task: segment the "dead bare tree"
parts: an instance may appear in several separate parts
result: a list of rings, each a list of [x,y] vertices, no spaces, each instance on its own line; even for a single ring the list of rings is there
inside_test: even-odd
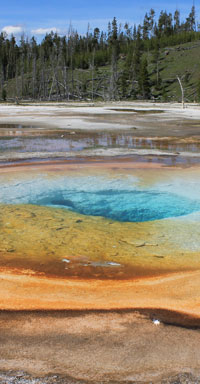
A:
[[[185,108],[184,97],[184,89],[182,85],[180,77],[178,75],[176,76],[180,86],[182,97],[182,108],[184,109]]]

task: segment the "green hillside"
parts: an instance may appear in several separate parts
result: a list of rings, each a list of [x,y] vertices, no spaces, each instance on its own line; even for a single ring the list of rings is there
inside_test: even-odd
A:
[[[198,42],[193,42],[184,44],[180,44],[176,46],[172,47],[167,47],[161,50],[158,64],[159,74],[161,78],[162,85],[164,86],[166,94],[164,96],[162,90],[154,91],[155,96],[159,98],[165,97],[167,101],[174,101],[181,100],[181,90],[177,78],[177,74],[180,78],[184,89],[186,101],[199,101],[199,94],[198,90],[200,78],[200,41],[196,41]],[[149,53],[148,58],[148,68],[150,76],[151,83],[155,83],[157,75],[157,67],[153,61],[153,55]]]

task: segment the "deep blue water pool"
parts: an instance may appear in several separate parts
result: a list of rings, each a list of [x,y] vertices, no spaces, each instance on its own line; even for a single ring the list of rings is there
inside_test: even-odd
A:
[[[32,178],[15,182],[0,183],[0,203],[9,204],[32,204],[44,206],[57,207],[66,209],[86,215],[101,216],[111,219],[123,222],[140,222],[164,219],[164,218],[177,217],[200,211],[200,198],[196,197],[190,198],[193,188],[192,186],[187,192],[187,195],[183,196],[183,187],[169,184],[167,186],[159,185],[152,188],[141,188],[136,177],[112,179],[99,177],[66,177],[50,178],[41,176],[36,179]],[[186,185],[185,190],[189,187]]]
[[[112,190],[104,190],[94,192],[76,191],[68,191],[62,192],[58,189],[54,194],[54,192],[30,202],[36,204],[48,206],[55,206],[62,207],[86,215],[101,216],[123,222],[141,222],[185,215],[200,210],[200,202],[195,202],[186,198],[181,197],[174,194],[160,192],[135,190],[131,191],[124,190],[120,191]]]

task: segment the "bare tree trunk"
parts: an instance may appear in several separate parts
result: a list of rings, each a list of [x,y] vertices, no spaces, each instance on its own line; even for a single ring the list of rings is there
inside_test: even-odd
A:
[[[33,57],[32,72],[32,96],[34,100],[36,96],[35,94],[35,90],[36,86],[35,88],[36,76],[36,58],[35,53]]]
[[[69,101],[69,96],[68,81],[68,74],[66,64],[63,68],[63,75],[64,91],[64,98],[68,99]]]
[[[2,62],[1,71],[1,93],[2,93],[4,86],[4,71],[3,64]]]
[[[157,75],[156,73],[157,84],[158,86],[159,80],[159,62],[157,59]]]
[[[61,95],[59,83],[58,74],[58,67],[56,67],[55,70],[56,87],[56,96],[58,102],[59,98]]]
[[[185,108],[184,99],[184,90],[179,76],[177,74],[177,79],[179,83],[181,89],[182,97],[182,108],[184,109]]]
[[[73,53],[71,50],[71,77],[72,91],[72,96],[74,99],[74,76],[73,61]]]
[[[95,53],[95,49],[94,47],[92,58],[92,101],[94,101],[94,63]]]
[[[49,98],[48,96],[49,100],[51,99],[51,95],[53,88],[55,77],[55,75],[53,75],[52,83],[51,86],[49,94]]]
[[[22,52],[21,59],[21,95],[23,99],[24,93],[24,52]]]
[[[117,89],[117,60],[115,50],[114,48],[112,54],[111,69],[110,86],[110,98],[111,100],[115,100],[116,99]]]

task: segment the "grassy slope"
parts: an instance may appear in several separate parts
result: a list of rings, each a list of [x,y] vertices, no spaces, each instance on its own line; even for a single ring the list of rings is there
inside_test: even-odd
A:
[[[167,96],[168,100],[181,100],[181,92],[180,87],[176,78],[177,74],[181,78],[182,82],[184,88],[186,101],[196,101],[197,84],[200,77],[200,42],[196,42],[188,43],[180,45],[170,48],[166,48],[162,50],[160,56],[159,65],[160,75],[163,82],[166,86]],[[155,69],[155,64],[152,63],[152,55],[149,55],[149,68],[150,76],[151,80],[155,80],[156,75],[152,73]],[[166,52],[168,53],[166,56]]]

